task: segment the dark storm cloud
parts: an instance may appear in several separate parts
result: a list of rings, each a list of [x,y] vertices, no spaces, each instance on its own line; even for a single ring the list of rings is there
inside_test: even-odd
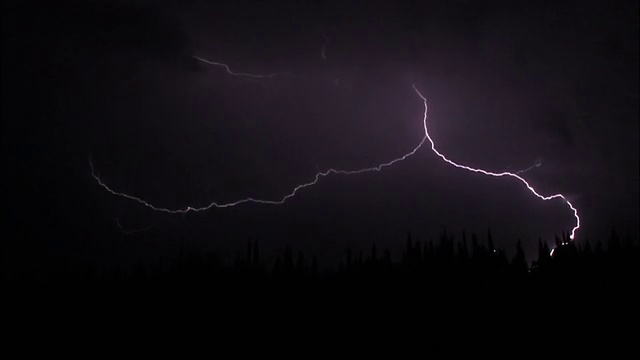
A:
[[[559,111],[547,110],[539,121],[539,128],[546,133],[552,136],[564,145],[569,146],[574,144],[574,138],[569,127],[568,118],[572,115]]]
[[[327,179],[285,207],[248,207],[169,219],[103,193],[88,177],[87,155],[91,152],[101,175],[115,187],[164,206],[203,205],[212,200],[229,201],[251,195],[276,198],[326,167],[355,168],[379,163],[405,153],[421,139],[421,103],[410,88],[414,81],[430,100],[430,128],[440,150],[458,161],[494,170],[527,168],[540,156],[544,164],[526,175],[546,193],[561,191],[578,200],[586,231],[622,203],[629,224],[637,210],[637,84],[637,2],[614,4],[450,1],[330,2],[266,1],[188,2],[66,1],[29,6],[18,5],[21,21],[11,19],[17,12],[3,12],[3,68],[3,102],[10,98],[4,146],[11,150],[25,177],[38,179],[32,188],[47,189],[58,195],[49,208],[84,209],[86,228],[113,228],[114,215],[129,224],[166,224],[175,235],[229,243],[269,234],[277,247],[287,242],[318,248],[329,243],[339,251],[348,243],[383,238],[391,245],[411,230],[432,233],[442,225],[484,231],[489,225],[520,237],[551,236],[573,221],[562,205],[537,202],[517,183],[479,177],[449,168],[425,149],[408,162],[375,176]],[[193,60],[192,55],[228,63],[237,71],[284,74],[265,82],[230,77],[223,69]],[[75,210],[58,211],[73,225]],[[331,39],[322,60],[323,33]],[[18,105],[18,99],[29,99],[30,106]]]
[[[52,31],[59,31],[66,41],[75,42],[77,46],[92,50],[103,51],[126,51],[145,54],[149,56],[172,57],[183,52],[187,45],[188,41],[169,5],[147,1],[63,1],[47,5],[47,15],[51,17]]]

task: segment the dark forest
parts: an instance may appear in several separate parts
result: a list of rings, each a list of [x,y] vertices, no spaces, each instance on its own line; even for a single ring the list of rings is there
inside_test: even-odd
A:
[[[638,354],[639,324],[639,239],[621,238],[614,230],[607,240],[576,244],[565,235],[557,238],[552,254],[545,242],[540,241],[538,258],[528,265],[519,243],[512,259],[494,247],[490,232],[482,239],[475,235],[456,237],[443,230],[439,240],[424,242],[407,237],[400,261],[393,261],[390,251],[374,246],[366,252],[345,249],[345,257],[336,268],[324,267],[312,256],[288,247],[271,261],[264,261],[257,241],[247,242],[245,253],[238,253],[232,262],[218,255],[181,246],[175,257],[158,259],[154,264],[139,263],[130,267],[97,270],[91,263],[58,259],[20,259],[20,264],[3,262],[3,343],[3,350],[18,355],[46,355],[53,351],[85,357],[127,354],[131,356],[226,354],[237,356],[259,353],[304,356],[322,354],[387,355],[414,354],[453,357],[483,354],[508,358],[529,356],[573,358],[592,355],[631,358]]]

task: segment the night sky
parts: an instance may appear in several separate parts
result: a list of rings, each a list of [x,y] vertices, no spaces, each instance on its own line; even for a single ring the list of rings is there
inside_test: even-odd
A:
[[[373,243],[393,249],[403,246],[409,231],[415,239],[437,238],[443,227],[455,234],[477,232],[483,239],[490,227],[496,244],[511,253],[518,238],[530,257],[536,254],[538,237],[549,242],[574,226],[572,213],[562,201],[540,201],[515,179],[487,177],[454,168],[437,157],[426,143],[415,155],[378,173],[327,176],[281,205],[248,204],[181,215],[158,213],[136,202],[110,194],[91,177],[90,158],[99,177],[114,190],[130,194],[162,208],[180,209],[230,202],[249,197],[276,201],[329,168],[353,170],[388,162],[413,150],[423,137],[423,102],[412,88],[414,84],[427,99],[429,131],[439,151],[456,162],[493,171],[517,171],[541,163],[523,176],[544,195],[562,193],[577,207],[582,223],[576,241],[608,234],[613,226],[623,233],[637,234],[639,211],[638,1],[423,1],[97,1],[9,2],[2,5],[2,148],[4,175],[3,217],[10,230],[4,245],[41,253],[98,258],[105,262],[174,251],[176,243],[187,241],[200,247],[232,250],[243,247],[249,239],[257,240],[268,250],[290,245],[314,253],[327,262],[342,256],[346,247],[369,248]],[[266,78],[233,77],[223,68],[196,60],[194,56],[228,65],[235,72],[276,75]]]

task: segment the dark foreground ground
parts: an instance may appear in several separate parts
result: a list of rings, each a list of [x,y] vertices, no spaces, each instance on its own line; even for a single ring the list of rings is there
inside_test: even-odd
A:
[[[18,270],[3,268],[2,299],[2,354],[14,358],[63,356],[89,358],[108,356],[128,357],[169,356],[175,358],[257,355],[308,357],[313,355],[366,357],[376,355],[460,358],[464,356],[571,358],[602,356],[609,358],[638,358],[640,337],[639,296],[639,254],[637,242],[613,240],[603,245],[559,245],[551,258],[543,244],[539,258],[532,267],[526,264],[520,250],[513,260],[487,246],[443,239],[435,246],[409,242],[400,262],[391,262],[389,254],[373,249],[368,255],[350,255],[336,271],[319,271],[315,261],[288,250],[269,266],[262,263],[256,243],[248,246],[247,253],[228,265],[212,254],[182,253],[176,259],[159,261],[156,265],[101,272],[86,264],[62,262],[53,259]]]

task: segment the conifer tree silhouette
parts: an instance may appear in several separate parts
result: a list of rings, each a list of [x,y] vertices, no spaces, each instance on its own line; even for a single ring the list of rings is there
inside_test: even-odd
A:
[[[257,240],[254,240],[253,249],[253,266],[257,268],[258,267],[260,266],[260,256],[258,242]]]
[[[514,270],[517,274],[523,274],[527,272],[528,268],[525,257],[524,251],[522,247],[521,242],[519,239],[516,246],[516,254],[514,259],[512,263]]]
[[[294,264],[293,253],[291,248],[288,244],[283,255],[283,269],[286,273],[291,274],[294,268]]]
[[[490,253],[495,253],[496,251],[493,241],[491,230],[489,229],[487,233],[487,243],[488,249]]]
[[[373,262],[377,262],[377,248],[375,242],[372,246],[371,253],[371,259]]]
[[[305,265],[304,254],[301,250],[300,252],[299,250],[296,265],[296,271],[298,274],[298,275],[302,274],[305,270]]]

